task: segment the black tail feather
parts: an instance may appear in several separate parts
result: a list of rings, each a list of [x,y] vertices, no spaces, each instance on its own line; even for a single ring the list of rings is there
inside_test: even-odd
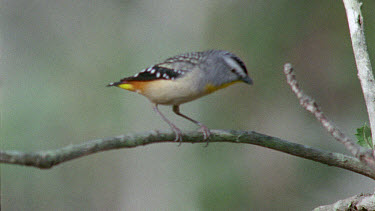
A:
[[[119,82],[114,82],[110,83],[105,87],[117,86],[122,83],[120,80]]]

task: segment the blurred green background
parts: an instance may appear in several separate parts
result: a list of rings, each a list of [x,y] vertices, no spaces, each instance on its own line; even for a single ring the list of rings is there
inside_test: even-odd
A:
[[[355,129],[368,121],[364,102],[356,72],[344,7],[341,1],[301,1],[297,0],[257,1],[191,0],[187,1],[117,0],[54,0],[4,0],[1,4],[1,149],[28,151],[54,149],[98,138],[154,129],[169,130],[168,126],[152,110],[151,104],[142,96],[116,88],[105,88],[106,84],[136,73],[142,69],[176,54],[209,49],[224,49],[235,53],[245,61],[255,85],[237,84],[201,99],[181,106],[182,112],[201,121],[213,129],[228,129],[251,130],[332,151],[345,152],[344,148],[331,137],[310,114],[301,108],[286,82],[282,71],[284,62],[292,62],[296,69],[297,77],[305,91],[316,99],[327,115],[345,132],[354,138]],[[360,193],[374,191],[373,181],[358,174],[251,145],[214,143],[205,148],[203,144],[184,144],[178,148],[176,143],[163,143],[128,149],[104,152],[79,159],[46,170],[10,165],[1,165],[2,206],[4,210],[306,210]],[[372,60],[375,50],[375,1],[367,0],[363,7],[367,39]],[[197,129],[193,124],[174,115],[169,107],[162,107],[162,111],[185,131]]]

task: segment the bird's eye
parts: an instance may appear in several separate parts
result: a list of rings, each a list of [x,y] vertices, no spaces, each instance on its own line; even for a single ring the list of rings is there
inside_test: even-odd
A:
[[[233,73],[236,73],[236,70],[235,69],[231,69],[232,74]]]

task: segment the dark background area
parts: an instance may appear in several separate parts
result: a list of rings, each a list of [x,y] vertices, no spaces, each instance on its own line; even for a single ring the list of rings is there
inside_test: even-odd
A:
[[[193,102],[181,105],[181,111],[204,123],[212,129],[252,130],[310,146],[345,153],[344,147],[335,141],[312,116],[300,107],[283,74],[283,63],[290,62],[294,64],[297,77],[305,91],[316,99],[328,117],[353,138],[357,128],[368,122],[366,109],[356,71],[344,7],[342,1],[293,1],[287,0],[269,1],[196,1],[140,0],[136,1],[104,0],[55,1],[45,0],[4,0],[1,7],[1,128],[1,148],[9,150],[34,151],[54,149],[98,138],[155,129],[169,130],[168,126],[152,110],[151,104],[142,96],[116,88],[105,88],[106,84],[136,73],[142,69],[176,54],[211,49],[224,49],[235,53],[243,59],[254,82],[252,87],[240,83]],[[2,209],[8,210],[236,210],[307,210],[364,192],[373,192],[373,181],[361,175],[259,147],[245,144],[213,143],[206,148],[201,144],[187,144],[163,143],[128,149],[104,152],[68,162],[48,170],[8,165],[1,165]],[[364,1],[363,13],[370,56],[374,62],[375,42],[375,1]],[[162,111],[184,131],[195,130],[195,125],[174,115],[169,107],[162,107]]]

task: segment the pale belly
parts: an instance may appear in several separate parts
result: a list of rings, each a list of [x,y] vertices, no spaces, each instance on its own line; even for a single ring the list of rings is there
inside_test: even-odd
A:
[[[183,82],[169,81],[163,80],[165,81],[154,81],[148,84],[146,89],[139,93],[146,97],[152,102],[157,104],[172,105],[177,105],[185,103],[206,95],[208,93],[201,92],[195,87],[190,85]]]

